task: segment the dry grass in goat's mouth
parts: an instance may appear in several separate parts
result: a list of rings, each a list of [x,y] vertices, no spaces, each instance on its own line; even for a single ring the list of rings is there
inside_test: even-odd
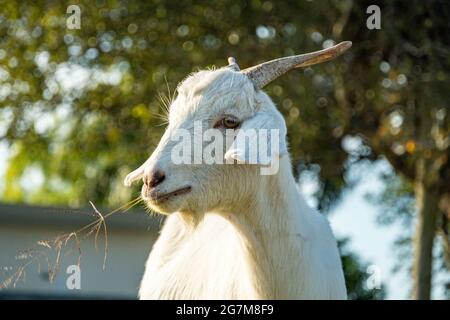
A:
[[[127,211],[143,200],[140,196],[122,206],[104,215],[96,208],[94,204],[90,201],[93,211],[93,216],[98,218],[96,220],[73,232],[61,234],[50,240],[43,240],[37,241],[35,247],[20,251],[15,259],[22,262],[17,266],[6,271],[9,271],[4,280],[0,279],[0,290],[16,286],[20,280],[25,279],[26,271],[31,265],[36,264],[39,272],[40,272],[43,260],[47,266],[49,281],[52,282],[59,271],[63,250],[72,244],[72,247],[65,253],[69,253],[74,249],[78,254],[77,264],[80,265],[82,253],[81,250],[81,241],[93,235],[96,250],[99,236],[104,235],[104,249],[103,270],[105,269],[108,250],[108,234],[106,222],[107,218],[114,214]],[[56,255],[54,259],[50,258],[50,251],[54,251]]]

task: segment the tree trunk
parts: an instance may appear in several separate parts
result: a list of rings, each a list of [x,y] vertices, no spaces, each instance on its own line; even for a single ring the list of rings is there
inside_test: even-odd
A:
[[[418,211],[417,220],[417,224],[414,242],[413,286],[413,290],[412,295],[413,299],[424,300],[428,300],[431,296],[433,256],[433,244],[435,236],[439,211],[438,205],[439,197],[437,189],[429,186],[421,179],[416,182],[415,191],[416,203]]]

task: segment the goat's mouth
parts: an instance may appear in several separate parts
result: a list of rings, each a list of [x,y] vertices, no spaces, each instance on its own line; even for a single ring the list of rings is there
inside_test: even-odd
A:
[[[157,204],[159,204],[169,199],[170,198],[185,194],[190,192],[192,188],[191,186],[187,186],[167,193],[153,192],[152,191],[149,195],[149,200]]]

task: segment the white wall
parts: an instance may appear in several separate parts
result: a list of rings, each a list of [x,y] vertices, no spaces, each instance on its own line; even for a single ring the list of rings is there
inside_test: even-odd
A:
[[[143,225],[139,228],[128,227],[123,229],[117,224],[108,231],[108,251],[105,270],[103,270],[104,246],[104,237],[99,237],[99,250],[95,249],[93,236],[81,242],[81,290],[67,290],[66,285],[67,276],[66,269],[68,265],[77,263],[78,251],[73,249],[70,245],[64,250],[65,254],[61,258],[61,268],[53,283],[48,282],[47,269],[45,259],[40,260],[42,264],[40,272],[37,262],[26,269],[24,281],[18,282],[16,288],[0,291],[0,295],[14,296],[23,294],[33,296],[57,295],[62,296],[74,294],[83,297],[106,298],[136,298],[140,279],[143,273],[145,261],[157,236],[157,232],[154,227],[150,228]],[[52,225],[48,223],[41,225],[37,222],[31,224],[15,222],[11,223],[0,221],[0,282],[5,279],[6,275],[12,272],[8,269],[18,267],[23,261],[14,259],[20,252],[33,247],[44,248],[36,245],[37,241],[51,239],[61,233],[74,231],[78,226],[71,227],[70,223],[64,226]],[[54,253],[54,250],[45,250],[44,252]]]

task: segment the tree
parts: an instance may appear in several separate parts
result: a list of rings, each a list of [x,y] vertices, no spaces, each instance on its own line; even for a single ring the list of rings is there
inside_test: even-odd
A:
[[[81,29],[66,29],[66,7],[75,3],[50,1],[44,4],[2,1],[3,13],[0,17],[0,79],[2,86],[0,93],[1,116],[4,120],[0,135],[11,147],[13,155],[9,162],[3,199],[7,201],[22,201],[80,206],[91,200],[103,205],[115,206],[126,201],[139,191],[121,188],[124,175],[144,161],[161,136],[163,112],[158,94],[173,95],[166,87],[172,88],[190,72],[213,65],[223,66],[228,56],[235,56],[242,68],[270,59],[313,50],[343,40],[352,40],[354,44],[351,52],[332,62],[290,73],[268,86],[267,90],[286,117],[291,150],[299,171],[309,170],[317,174],[321,185],[317,193],[320,209],[329,210],[349,184],[344,175],[353,163],[385,157],[403,178],[416,185],[416,198],[419,205],[416,258],[415,297],[428,299],[431,274],[431,249],[438,224],[446,236],[449,207],[448,184],[449,120],[446,103],[449,71],[447,22],[449,17],[444,1],[402,3],[398,1],[381,2],[381,30],[368,30],[366,25],[368,1],[301,2],[297,1],[222,1],[206,2],[190,1],[176,2],[159,0],[150,3],[99,0],[94,3],[81,1]],[[365,142],[349,153],[341,146],[349,136],[360,137]],[[28,185],[26,179],[31,176],[40,176],[39,183]],[[438,204],[447,210],[447,216],[438,213]],[[417,30],[410,27],[419,21],[425,26]]]
[[[379,176],[384,182],[384,187],[380,190],[378,194],[367,194],[368,200],[370,201],[380,209],[377,219],[379,224],[384,225],[391,225],[395,224],[400,225],[402,231],[398,234],[393,246],[394,252],[397,257],[397,262],[393,270],[395,273],[402,272],[408,274],[412,274],[412,259],[414,227],[416,212],[414,194],[414,186],[392,170],[387,170]],[[433,251],[433,273],[444,279],[440,281],[442,295],[448,297],[450,293],[450,284],[448,276],[450,268],[450,258],[448,249],[442,241],[444,237],[440,237],[437,242],[438,246]]]
[[[448,163],[450,151],[448,104],[448,90],[450,71],[448,21],[450,14],[449,9],[444,1],[431,1],[426,4],[416,1],[405,3],[398,0],[382,3],[382,31],[374,31],[348,24],[341,36],[352,39],[358,44],[353,52],[354,56],[350,65],[352,71],[345,80],[347,91],[342,97],[340,106],[352,114],[346,133],[361,135],[375,154],[384,156],[398,173],[408,182],[414,185],[417,211],[417,224],[414,238],[413,289],[413,297],[417,299],[430,299],[433,243],[438,230],[442,237],[444,248],[448,253],[448,207],[444,210],[444,203],[450,192],[450,167]],[[364,12],[361,7],[368,6],[370,2],[358,2],[358,6],[350,10],[349,21],[364,19]],[[423,27],[418,29],[410,27],[416,23],[422,23]]]

